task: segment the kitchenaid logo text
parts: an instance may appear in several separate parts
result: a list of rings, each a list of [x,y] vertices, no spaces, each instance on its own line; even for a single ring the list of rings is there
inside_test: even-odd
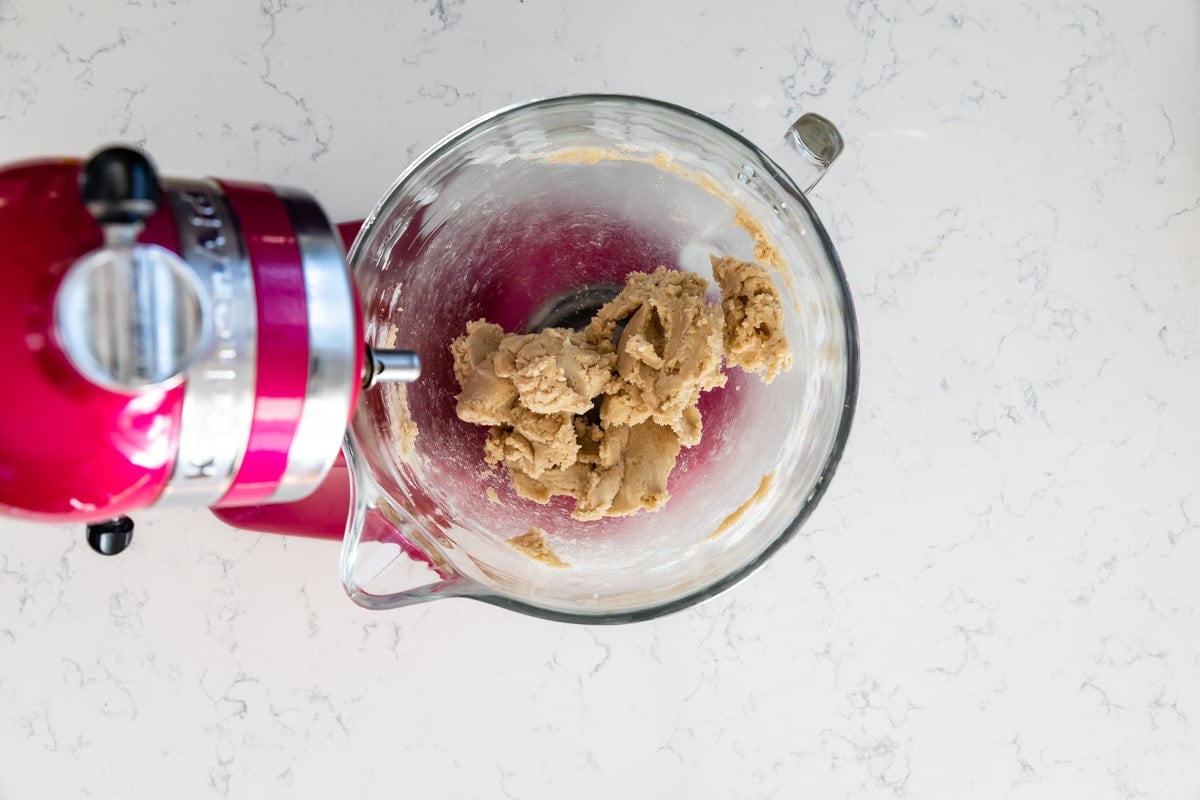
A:
[[[254,398],[253,350],[254,302],[253,282],[223,196],[199,190],[191,186],[176,193],[176,211],[180,224],[181,248],[191,267],[207,281],[212,342],[207,355],[198,362],[188,376],[176,476],[192,486],[224,492],[246,447]]]
[[[204,181],[168,180],[165,190],[178,231],[179,251],[206,289],[204,299],[207,342],[204,352],[187,372],[178,430],[178,441],[174,467],[157,505],[165,507],[213,506],[227,493],[245,453],[253,420],[255,398],[257,307],[252,273],[230,203],[217,185]]]
[[[210,196],[186,190],[180,195],[190,212],[189,223],[193,229],[195,244],[188,256],[208,268],[211,294],[211,317],[215,342],[215,361],[205,365],[201,373],[209,388],[210,412],[204,420],[205,428],[219,423],[220,417],[232,410],[234,402],[233,381],[236,377],[237,344],[233,341],[234,329],[233,289],[229,261],[225,254],[227,242],[224,225]],[[184,476],[191,479],[215,476],[216,470],[215,457],[210,452],[206,454],[195,454],[184,467]]]

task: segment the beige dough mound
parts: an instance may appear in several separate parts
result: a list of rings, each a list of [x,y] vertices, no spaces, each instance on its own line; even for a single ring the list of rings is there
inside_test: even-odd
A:
[[[711,259],[714,276],[721,290],[723,299],[725,359],[728,364],[755,373],[765,373],[763,380],[769,384],[779,372],[787,370],[792,365],[792,355],[785,336],[783,313],[779,295],[765,268],[755,263],[745,262],[729,257],[718,258],[714,255]]]
[[[484,453],[487,462],[505,464],[517,494],[543,504],[556,494],[576,498],[575,519],[593,520],[660,508],[668,500],[667,482],[681,448],[699,443],[703,425],[697,406],[701,392],[724,386],[721,360],[767,375],[767,381],[790,364],[778,296],[764,270],[750,263],[713,259],[725,299],[721,308],[706,302],[707,281],[697,275],[660,268],[652,273],[631,273],[622,292],[599,310],[584,331],[549,328],[535,334],[505,334],[500,327],[482,320],[470,322],[451,346],[458,386],[457,415],[466,422],[491,426]]]
[[[626,321],[617,348],[617,380],[600,405],[602,426],[632,426],[650,420],[675,432],[683,446],[692,446],[700,441],[701,427],[697,405],[700,393],[727,383],[721,370],[722,342],[722,319],[720,309],[705,302],[707,283],[701,276],[660,268],[653,273],[631,273],[622,292],[597,312],[584,334],[599,347],[611,341],[618,323]]]

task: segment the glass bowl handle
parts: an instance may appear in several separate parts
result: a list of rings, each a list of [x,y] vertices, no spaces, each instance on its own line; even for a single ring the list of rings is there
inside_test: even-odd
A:
[[[806,113],[793,122],[784,135],[790,147],[782,161],[793,179],[806,195],[817,185],[844,148],[844,139],[835,125],[825,117],[814,113]]]

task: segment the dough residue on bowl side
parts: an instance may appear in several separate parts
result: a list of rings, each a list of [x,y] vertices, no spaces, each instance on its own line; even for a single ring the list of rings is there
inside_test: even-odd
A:
[[[775,472],[773,471],[763,476],[758,487],[753,495],[733,512],[727,516],[715,530],[706,537],[706,541],[714,540],[724,534],[734,525],[755,505],[762,501],[767,496],[773,483]]]
[[[510,546],[532,559],[547,566],[560,569],[571,567],[568,563],[559,558],[547,542],[545,531],[536,527],[531,527],[526,533],[506,540]]]

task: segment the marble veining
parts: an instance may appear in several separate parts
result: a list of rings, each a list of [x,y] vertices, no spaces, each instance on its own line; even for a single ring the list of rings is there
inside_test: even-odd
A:
[[[812,199],[841,253],[858,306],[864,353],[859,413],[842,468],[803,534],[754,577],[712,602],[661,620],[616,629],[554,625],[461,600],[383,614],[353,607],[338,585],[336,545],[231,532],[200,511],[141,515],[133,549],[113,560],[89,553],[79,530],[0,521],[0,797],[338,797],[387,794],[449,797],[1196,798],[1200,786],[1200,438],[1200,103],[1200,8],[1191,2],[985,3],[972,0],[762,0],[753,4],[424,0],[407,2],[100,0],[88,4],[0,0],[0,161],[54,153],[80,155],[112,139],[144,144],[166,173],[270,180],[310,188],[336,218],[360,218],[409,161],[447,132],[492,108],[570,90],[647,94],[691,106],[739,129],[787,162],[782,130],[804,110],[835,119],[848,148]]]

